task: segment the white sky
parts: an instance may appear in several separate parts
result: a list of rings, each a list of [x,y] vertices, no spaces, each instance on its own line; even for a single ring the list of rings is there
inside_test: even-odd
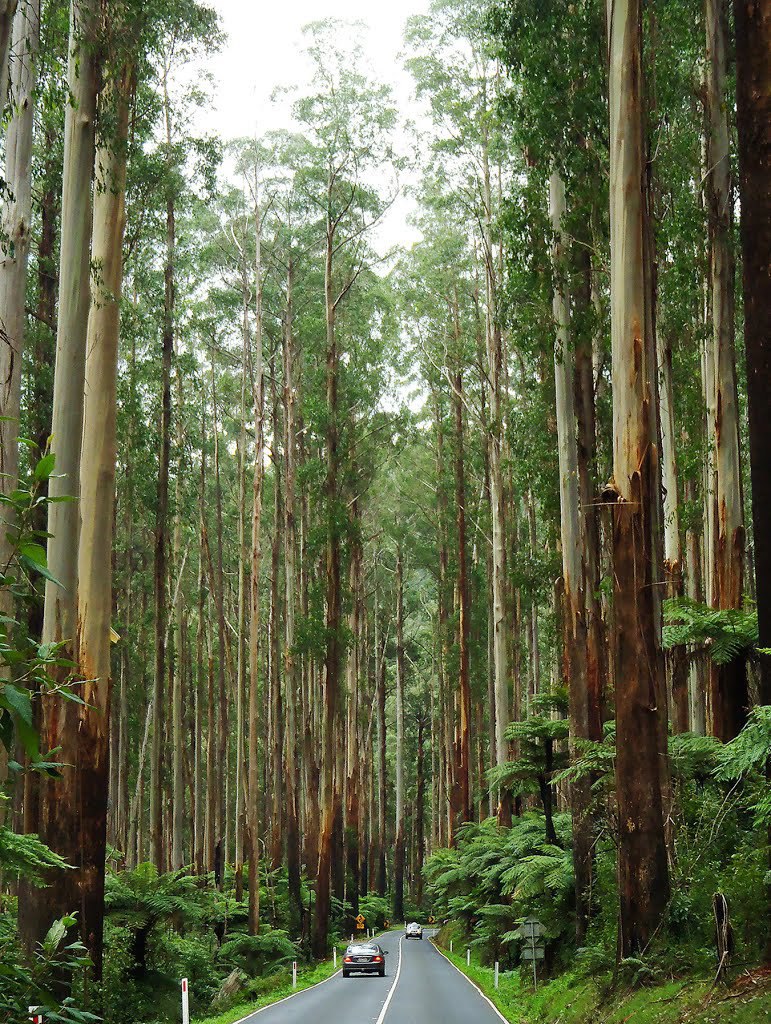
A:
[[[404,69],[399,55],[403,45],[403,31],[407,17],[426,12],[429,0],[380,0],[374,3],[360,0],[255,0],[210,0],[221,15],[221,23],[227,38],[222,50],[206,62],[216,81],[213,104],[196,118],[200,130],[215,133],[223,139],[259,135],[270,129],[290,127],[286,104],[271,103],[271,96],[276,87],[299,84],[307,77],[305,62],[301,54],[302,26],[312,21],[330,17],[362,22],[369,27],[364,42],[369,68],[374,77],[391,84],[402,118],[420,119],[419,111],[413,99],[412,79]],[[405,222],[413,203],[403,196],[392,208],[379,232],[378,248],[389,248],[394,245],[408,245],[418,237],[416,231]]]

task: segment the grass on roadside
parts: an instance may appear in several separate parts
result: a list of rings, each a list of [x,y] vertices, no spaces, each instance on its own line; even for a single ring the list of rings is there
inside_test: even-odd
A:
[[[517,971],[500,973],[498,991],[494,986],[494,970],[475,962],[473,955],[470,967],[466,966],[465,946],[460,956],[443,947],[442,952],[485,993],[511,1024],[771,1024],[771,970],[742,973],[731,985],[713,989],[711,979],[677,980],[654,986],[621,991],[610,997],[602,993],[608,990],[590,979],[567,973],[544,983],[534,992],[530,978],[526,979]]]

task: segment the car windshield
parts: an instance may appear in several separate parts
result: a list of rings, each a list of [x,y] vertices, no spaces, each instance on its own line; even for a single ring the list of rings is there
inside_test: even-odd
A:
[[[358,945],[356,946],[350,946],[347,951],[349,954],[360,955],[367,955],[379,953],[379,947],[373,946],[368,946]]]

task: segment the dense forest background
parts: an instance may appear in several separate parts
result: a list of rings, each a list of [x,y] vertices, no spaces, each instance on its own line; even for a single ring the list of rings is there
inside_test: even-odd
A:
[[[614,0],[437,0],[406,24],[404,58],[426,117],[406,125],[388,86],[371,78],[357,25],[321,20],[303,32],[311,78],[291,91],[291,126],[257,139],[196,137],[195,108],[207,102],[206,58],[222,44],[215,10],[193,0],[6,0],[0,4],[4,166],[0,276],[0,486],[5,525],[0,543],[0,1021],[19,1022],[38,1001],[59,1021],[170,1019],[179,976],[187,976],[201,1012],[234,969],[250,993],[292,958],[321,958],[362,912],[370,928],[411,915],[455,921],[486,962],[520,965],[519,920],[533,914],[545,925],[546,975],[569,968],[647,982],[658,973],[714,968],[717,919],[719,972],[771,955],[771,665],[769,334],[769,5],[742,0]],[[380,228],[405,186],[413,196],[418,243],[385,252]]]

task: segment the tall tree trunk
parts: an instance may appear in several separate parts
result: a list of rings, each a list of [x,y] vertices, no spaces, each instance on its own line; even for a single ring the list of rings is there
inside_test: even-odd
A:
[[[506,517],[503,464],[503,440],[504,432],[502,392],[505,375],[503,340],[497,313],[497,295],[492,238],[492,209],[488,147],[485,142],[483,153],[484,183],[484,233],[485,237],[486,329],[488,400],[490,419],[488,432],[490,475],[492,537],[493,646],[494,650],[495,684],[496,762],[499,767],[509,761],[509,744],[506,733],[510,718],[508,632],[506,624]],[[510,825],[512,808],[510,795],[502,787],[499,791],[498,817],[501,825]]]
[[[17,56],[11,67],[14,111],[10,121],[5,148],[5,177],[8,194],[2,215],[3,237],[0,265],[0,493],[7,495],[16,490],[19,470],[18,449],[22,365],[25,323],[25,301],[32,212],[31,165],[34,117],[34,99],[40,38],[40,0],[31,0],[20,7],[13,23],[13,49]],[[4,84],[6,78],[11,9],[16,4],[6,1],[4,10],[0,9],[0,75]],[[12,554],[8,534],[14,524],[8,516],[8,506],[4,505],[0,517],[0,566],[6,567]],[[0,590],[0,613],[13,617],[13,599],[9,587]]]
[[[744,334],[746,357],[754,539],[754,554],[760,647],[767,651],[771,648],[771,537],[767,528],[767,511],[771,504],[771,436],[768,429],[768,396],[771,392],[771,304],[768,300],[768,283],[771,276],[771,7],[749,0],[734,0],[736,31],[737,104],[743,288],[745,323]],[[760,660],[760,704],[771,705],[771,655],[765,653]],[[771,926],[767,930],[766,960],[771,962]],[[767,885],[768,919],[771,919],[771,886]],[[767,776],[771,779],[771,762],[767,761]],[[771,851],[771,828],[768,845]]]
[[[744,564],[744,534],[734,327],[734,260],[732,248],[732,216],[733,202],[730,175],[730,150],[725,79],[726,67],[725,14],[722,0],[705,0],[707,55],[705,87],[707,111],[707,204],[710,232],[710,267],[715,377],[714,424],[717,517],[713,553],[714,561],[714,601],[717,608],[741,608]],[[746,720],[749,700],[744,659],[735,659],[726,665],[711,667],[707,711],[709,732],[725,742],[737,735]]]
[[[325,658],[322,758],[322,807],[313,945],[314,956],[320,958],[326,954],[330,908],[330,890],[335,822],[341,807],[340,780],[335,771],[337,749],[334,739],[340,720],[341,625],[342,609],[341,578],[339,469],[338,383],[339,357],[336,329],[336,303],[334,295],[333,264],[335,245],[335,225],[329,212],[327,223],[325,259],[326,367],[326,476],[324,488],[326,504],[326,620],[327,642]],[[332,205],[330,177],[328,200],[328,210]]]
[[[662,748],[662,711],[659,603],[655,594],[658,578],[656,559],[660,485],[655,442],[656,404],[655,350],[651,344],[650,268],[646,266],[647,214],[645,187],[645,122],[642,103],[642,20],[639,0],[615,0],[608,8],[610,139],[611,310],[614,424],[613,479],[606,496],[613,501],[614,647],[617,737],[616,782],[620,829],[618,863],[620,905],[619,952],[625,958],[646,948],[661,920],[669,893],[660,766],[667,753]]]
[[[289,930],[291,936],[299,935],[302,923],[301,860],[298,798],[298,761],[297,710],[300,690],[299,665],[296,650],[296,605],[301,585],[297,564],[296,478],[297,443],[296,410],[298,387],[297,379],[299,355],[294,326],[294,266],[290,255],[287,269],[286,302],[283,338],[284,350],[284,440],[285,486],[284,513],[284,564],[285,586],[284,650],[285,722],[284,780],[287,872],[289,888]]]
[[[351,639],[348,655],[347,674],[348,710],[346,753],[346,809],[345,830],[347,867],[346,900],[350,908],[351,924],[359,914],[360,854],[362,817],[360,783],[360,764],[365,752],[361,747],[359,726],[360,708],[359,680],[361,655],[363,650],[361,633],[363,624],[361,567],[362,563],[362,554],[360,541],[357,536],[353,543],[350,568],[350,584],[352,603],[349,624]],[[355,527],[359,520],[358,499],[354,499],[352,516]]]
[[[183,756],[184,735],[183,714],[183,670],[182,641],[184,602],[180,576],[174,597],[174,620],[175,636],[172,675],[172,839],[171,862],[172,870],[179,870],[185,862],[184,843],[185,802],[184,797]],[[182,374],[177,352],[176,379],[176,442],[178,463],[176,475],[173,544],[173,561],[176,571],[181,574],[183,558],[182,551],[182,481],[184,470],[182,462],[184,437],[183,428],[183,397]]]
[[[256,249],[255,272],[255,333],[252,370],[255,435],[255,449],[252,494],[252,522],[250,584],[249,700],[247,807],[249,867],[248,875],[249,895],[249,932],[253,935],[258,933],[260,924],[259,861],[259,765],[258,761],[260,717],[259,672],[261,617],[260,596],[262,549],[261,522],[264,474],[264,380],[263,357],[263,301],[261,248],[262,232],[262,215],[255,182],[255,208],[254,212]]]
[[[404,738],[404,701],[405,679],[404,630],[404,598],[403,559],[401,544],[397,547],[396,574],[396,761],[395,816],[396,832],[394,854],[394,877],[393,920],[398,923],[404,920],[405,823]]]
[[[0,0],[0,118],[4,116],[8,95],[9,59],[11,51],[12,29],[17,11],[18,0]],[[39,5],[37,7],[39,15]]]
[[[227,678],[233,676],[225,612],[225,580],[224,576],[222,495],[220,465],[220,437],[214,355],[211,361],[213,455],[216,527],[216,565],[210,564],[210,579],[214,593],[218,627],[217,685],[218,693],[218,733],[217,744],[219,767],[219,787],[217,797],[217,841],[222,843],[223,868],[229,857],[230,819],[228,812],[229,758],[228,729],[229,718]]]
[[[378,837],[377,874],[376,891],[382,898],[387,892],[386,838],[387,816],[386,703],[386,648],[387,638],[384,633],[379,640],[377,635],[378,617],[377,594],[376,594],[375,618],[376,694],[377,716],[377,736],[378,756],[377,760],[378,782],[378,822],[377,833]]]
[[[455,426],[455,450],[454,454],[457,539],[457,581],[459,620],[458,627],[459,649],[458,698],[460,713],[459,723],[460,733],[458,767],[462,821],[471,821],[474,817],[472,804],[470,727],[471,723],[471,695],[469,649],[470,623],[470,593],[467,564],[466,513],[466,498],[464,452],[463,393],[462,370],[458,368],[455,373],[453,387],[453,402]],[[460,344],[460,326],[456,294],[453,309],[454,329],[456,346]]]
[[[51,498],[79,497],[86,345],[90,304],[91,183],[94,167],[98,59],[94,39],[99,14],[96,0],[71,0],[68,77],[71,100],[66,107],[62,199],[59,303],[52,431],[52,448],[56,457],[56,473],[48,485]],[[80,802],[77,766],[80,752],[79,705],[53,697],[42,701],[41,749],[60,749],[61,779],[47,779],[40,784],[39,837],[71,864],[80,864]],[[48,507],[48,567],[58,584],[47,581],[42,639],[44,643],[63,643],[62,656],[74,660],[77,625],[77,577],[80,512],[77,502],[57,501]],[[79,871],[56,872],[46,890],[27,894],[20,905],[20,930],[29,948],[42,939],[52,919],[68,914],[80,906]],[[56,681],[63,681],[67,669],[55,672]]]
[[[239,554],[238,569],[238,633],[236,685],[236,771],[235,802],[236,835],[235,858],[236,886],[239,900],[243,898],[244,830],[246,782],[245,773],[247,769],[245,754],[245,710],[247,679],[247,650],[246,633],[248,612],[247,569],[249,554],[246,539],[246,528],[247,388],[250,361],[249,290],[248,268],[244,260],[242,284],[242,351],[241,370],[242,376],[239,444],[238,451],[238,541]]]
[[[133,68],[127,66],[105,96],[115,102],[115,138],[100,146],[95,164],[98,168],[94,191],[92,259],[99,272],[94,283],[88,330],[80,491],[80,540],[78,549],[77,640],[77,672],[84,681],[79,729],[78,783],[80,804],[79,928],[94,965],[95,978],[101,979],[104,911],[104,888],[109,767],[113,523],[116,451],[116,391],[125,219],[125,199],[129,98],[133,88]]]
[[[284,502],[278,446],[281,430],[278,396],[276,386],[275,359],[271,363],[272,421],[274,477],[274,524],[271,553],[270,641],[271,645],[270,672],[270,705],[271,807],[270,855],[272,868],[277,868],[281,865],[284,828],[283,813],[284,809],[283,758],[285,721],[281,685],[281,656],[280,560],[282,545],[282,517]]]
[[[164,311],[161,366],[161,416],[154,547],[154,596],[155,654],[153,696],[154,715],[151,754],[150,807],[151,862],[161,871],[163,866],[162,809],[163,795],[162,759],[164,724],[164,692],[166,669],[166,641],[168,610],[167,606],[169,477],[171,438],[171,380],[175,327],[175,264],[176,260],[175,197],[171,177],[173,170],[171,112],[168,90],[168,68],[163,75],[163,103],[166,134],[166,170],[167,174],[165,259],[164,270]]]
[[[657,329],[656,334],[658,374],[658,389],[661,423],[661,446],[664,540],[664,576],[666,584],[666,597],[671,598],[683,597],[684,589],[682,557],[680,536],[678,483],[675,437],[674,399],[672,381],[672,347]],[[681,645],[665,654],[668,690],[671,700],[672,726],[674,733],[685,733],[689,727],[688,678],[687,656]]]
[[[570,738],[572,756],[577,754],[577,741],[591,739],[590,704],[587,682],[587,635],[584,592],[586,584],[583,559],[584,543],[579,496],[578,446],[576,436],[575,386],[574,359],[570,336],[570,297],[568,291],[564,241],[565,191],[560,174],[552,171],[549,189],[549,209],[553,235],[553,264],[554,270],[553,313],[556,326],[554,358],[556,411],[560,484],[560,513],[563,578],[563,659],[569,694]],[[573,822],[573,857],[576,895],[576,935],[579,945],[584,940],[590,915],[590,895],[592,868],[591,779],[586,778],[572,781],[570,793]]]

